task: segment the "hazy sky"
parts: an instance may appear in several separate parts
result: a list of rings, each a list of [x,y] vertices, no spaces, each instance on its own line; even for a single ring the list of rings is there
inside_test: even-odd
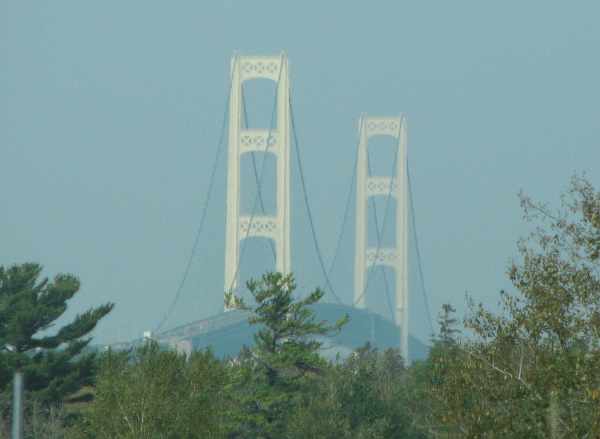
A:
[[[292,89],[306,175],[321,244],[327,263],[332,257],[354,159],[358,115],[407,113],[409,128],[409,155],[422,256],[434,314],[444,302],[452,302],[463,313],[465,292],[494,307],[499,289],[508,287],[504,269],[516,252],[515,241],[524,231],[516,194],[521,188],[537,199],[555,202],[575,171],[585,171],[600,188],[600,112],[599,3],[595,1],[413,1],[107,1],[14,1],[0,1],[0,264],[38,260],[48,273],[73,272],[82,278],[82,291],[69,309],[69,317],[94,304],[111,301],[118,305],[96,331],[98,341],[109,342],[135,337],[156,325],[171,301],[188,257],[203,205],[226,98],[230,56],[237,50],[242,53],[289,53]],[[211,212],[182,298],[167,326],[214,314],[222,305],[225,160],[221,160]],[[294,268],[307,286],[321,283],[294,167],[292,206]],[[343,299],[351,299],[353,220],[346,231],[343,256],[333,279]],[[425,337],[424,316],[416,311],[411,328]]]

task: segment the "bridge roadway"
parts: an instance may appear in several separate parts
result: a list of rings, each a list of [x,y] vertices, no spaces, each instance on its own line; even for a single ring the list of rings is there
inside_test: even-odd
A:
[[[247,311],[237,310],[231,310],[167,330],[159,333],[153,334],[152,338],[160,344],[174,348],[183,353],[189,354],[191,351],[210,347],[217,356],[235,356],[243,346],[251,346],[253,342],[253,336],[259,328],[249,324],[248,319],[252,313]],[[330,303],[320,303],[313,306],[317,320],[321,320],[333,323],[345,314],[349,314],[350,320],[340,333],[326,337],[322,340],[326,346],[344,351],[353,350],[369,342],[381,349],[392,348],[398,348],[400,339],[400,329],[391,321],[378,314],[349,306]],[[426,357],[428,348],[424,343],[411,335],[409,339],[409,347],[411,351],[411,360],[418,360]],[[143,340],[139,340],[132,345],[139,345]]]

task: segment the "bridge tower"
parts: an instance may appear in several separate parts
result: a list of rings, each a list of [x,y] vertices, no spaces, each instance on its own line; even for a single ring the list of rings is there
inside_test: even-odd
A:
[[[395,272],[395,295],[396,301],[395,316],[396,324],[400,326],[401,352],[405,360],[408,361],[408,269],[407,250],[408,246],[407,221],[407,164],[406,160],[407,140],[407,127],[405,116],[395,117],[380,117],[362,116],[359,122],[359,144],[357,164],[356,226],[354,304],[360,308],[366,308],[366,294],[369,270],[381,265],[391,267]],[[394,247],[388,248],[380,246],[367,247],[367,215],[369,198],[380,195],[395,197],[397,205],[395,222],[396,234],[396,242]],[[396,175],[386,176],[368,176],[368,149],[369,139],[375,136],[391,136],[397,140]]]
[[[233,55],[231,62],[231,91],[229,107],[229,134],[228,155],[225,272],[224,280],[225,292],[234,292],[238,289],[241,241],[251,237],[265,237],[273,240],[276,256],[275,268],[279,272],[286,274],[291,271],[290,246],[290,143],[289,100],[289,66],[285,53],[273,56],[249,56]],[[249,215],[240,215],[240,161],[242,154],[261,152],[276,155],[276,215],[262,215],[254,211]],[[260,129],[251,129],[243,128],[243,120],[242,83],[255,79],[268,79],[276,82],[276,117],[274,126]],[[257,191],[262,189],[257,183]],[[226,302],[225,311],[229,308]]]

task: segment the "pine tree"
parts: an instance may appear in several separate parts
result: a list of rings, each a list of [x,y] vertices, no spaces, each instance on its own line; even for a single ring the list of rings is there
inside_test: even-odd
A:
[[[27,391],[32,392],[36,398],[45,403],[59,402],[66,396],[91,383],[95,367],[95,358],[93,354],[81,353],[91,340],[88,335],[95,327],[98,322],[112,310],[113,304],[109,303],[89,310],[76,316],[74,320],[56,331],[51,330],[55,322],[67,310],[67,303],[79,290],[81,284],[75,276],[68,274],[59,274],[52,280],[45,278],[39,280],[43,267],[35,263],[27,263],[8,267],[0,266],[0,346],[4,348],[0,352],[0,392],[8,390],[14,370],[20,369],[24,372]]]
[[[441,342],[445,346],[451,345],[456,342],[456,338],[460,331],[457,328],[457,320],[455,316],[456,309],[450,304],[442,304],[442,310],[438,318],[438,322],[440,329],[439,337],[437,341]]]
[[[322,290],[317,289],[301,300],[293,296],[296,286],[292,275],[283,275],[279,273],[266,273],[259,281],[249,281],[248,287],[256,303],[252,310],[239,300],[240,306],[253,312],[250,323],[261,327],[255,336],[255,345],[253,349],[242,352],[239,358],[241,365],[238,376],[236,401],[240,410],[234,415],[238,437],[276,438],[282,437],[288,417],[300,406],[303,395],[311,379],[321,374],[326,364],[319,354],[321,344],[316,338],[339,330],[347,321],[347,316],[332,325],[316,320],[310,306],[320,300],[324,294]]]

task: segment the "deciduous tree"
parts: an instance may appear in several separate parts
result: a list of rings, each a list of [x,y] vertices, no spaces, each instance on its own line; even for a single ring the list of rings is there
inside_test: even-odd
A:
[[[445,405],[438,414],[459,437],[520,438],[599,437],[600,428],[600,195],[585,178],[574,177],[558,211],[522,195],[521,200],[526,220],[533,221],[536,227],[531,235],[519,242],[520,259],[511,264],[508,273],[517,293],[501,292],[501,313],[492,313],[480,304],[470,303],[471,312],[464,323],[474,336],[460,344],[462,355],[454,357],[452,364],[444,368],[445,376],[434,390],[445,397]]]

